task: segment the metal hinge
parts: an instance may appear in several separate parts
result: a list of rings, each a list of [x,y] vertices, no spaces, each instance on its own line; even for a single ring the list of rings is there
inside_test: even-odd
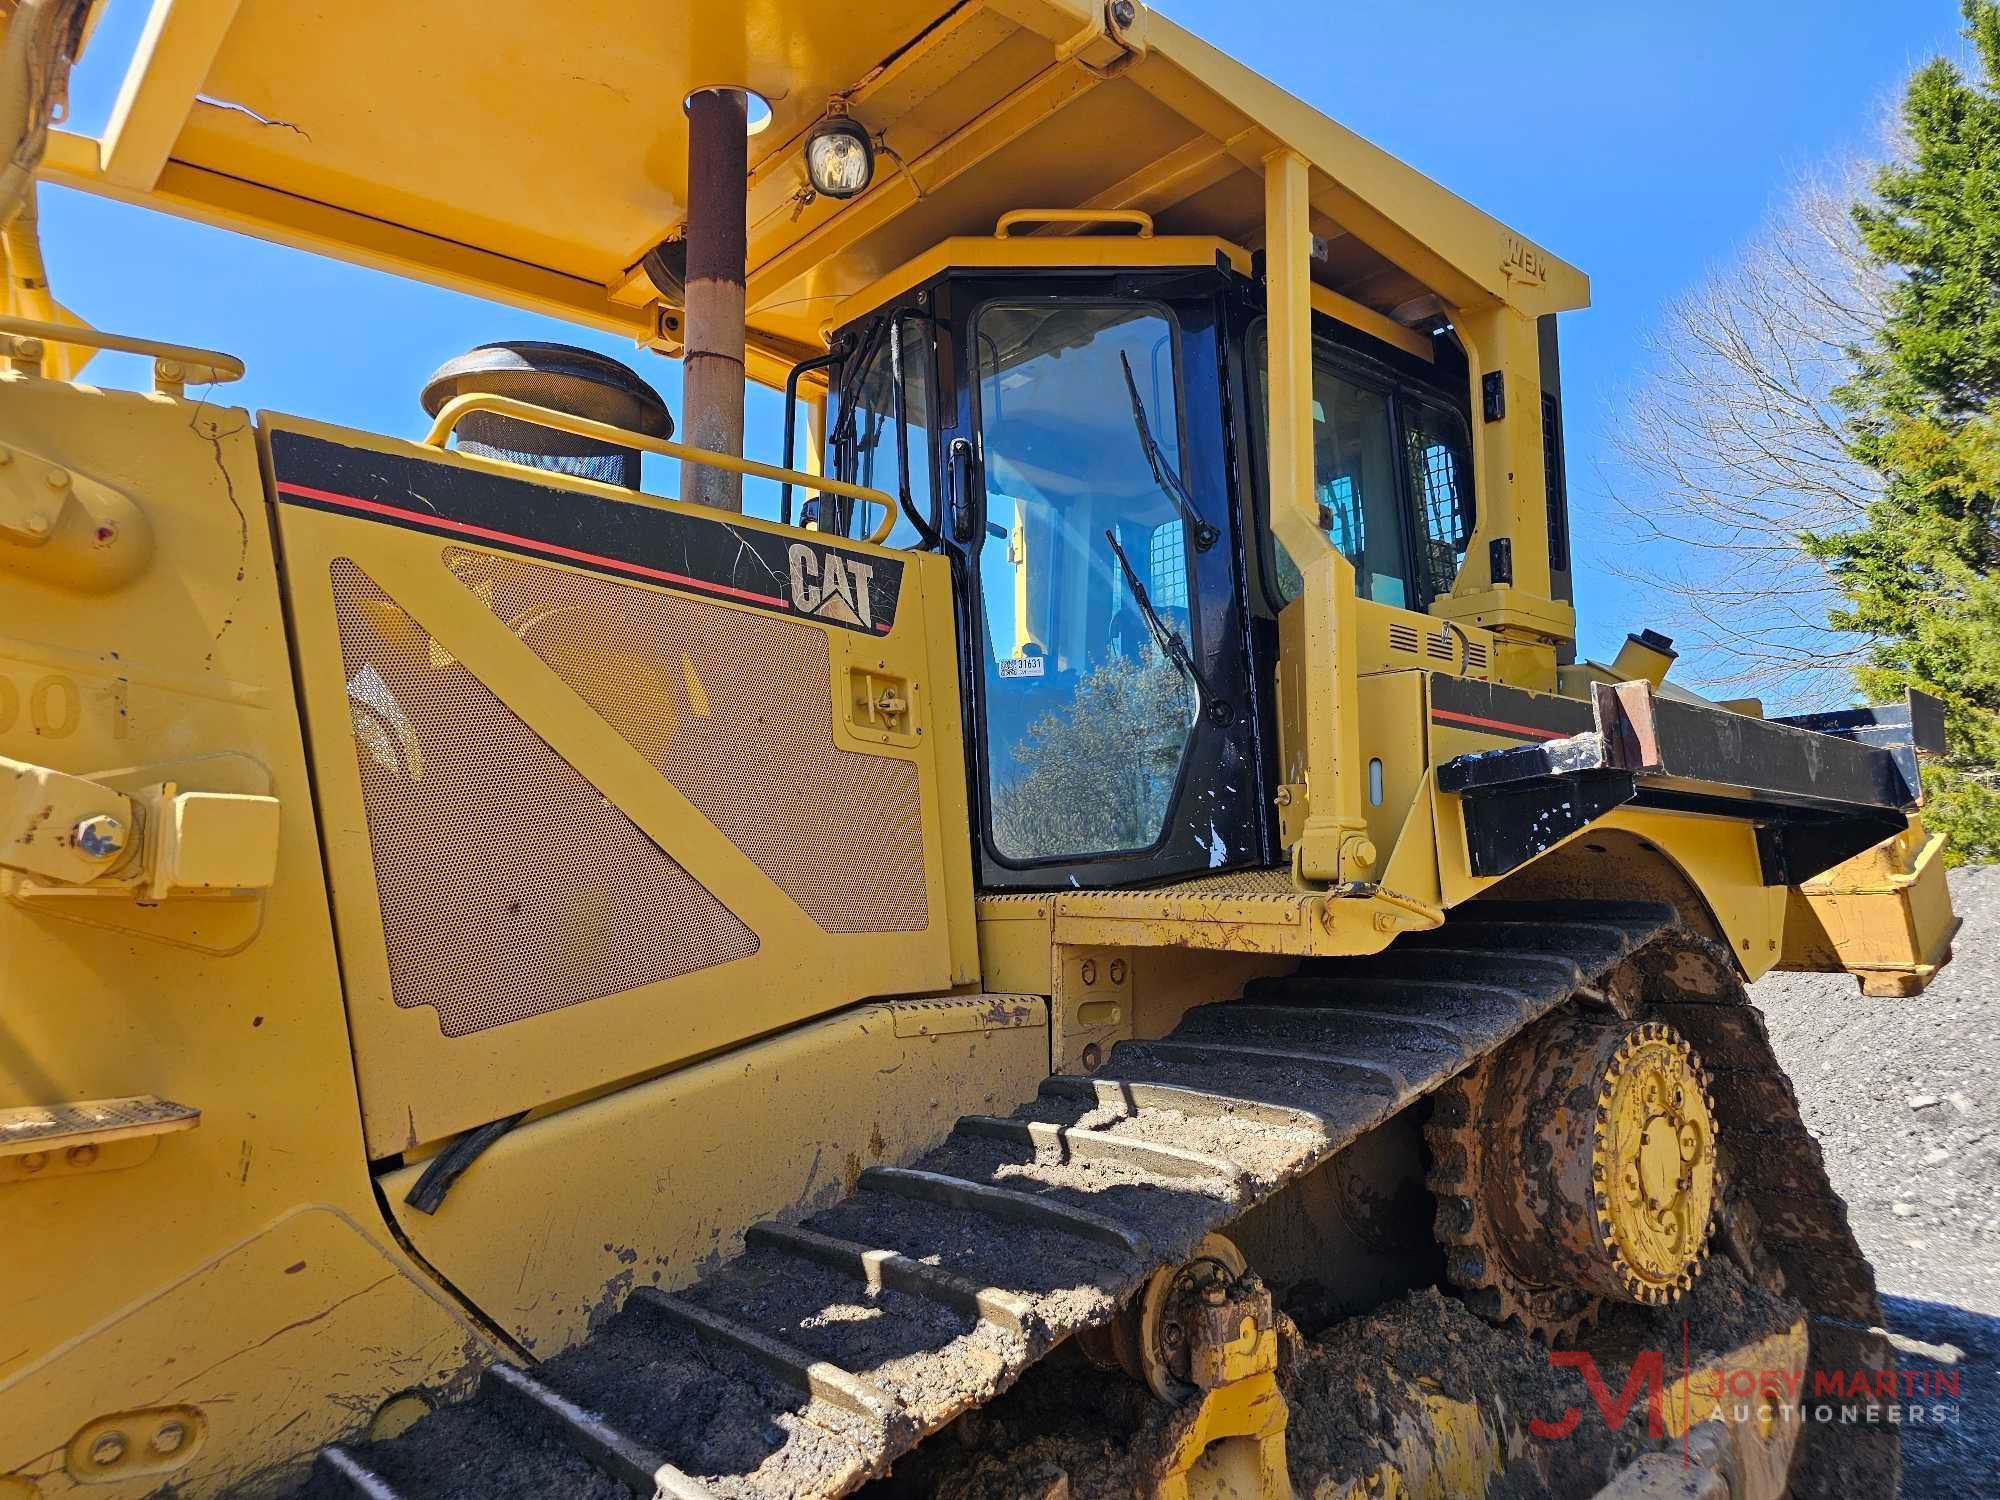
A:
[[[275,878],[279,831],[279,803],[273,796],[181,790],[177,782],[164,781],[127,793],[90,778],[0,756],[0,868],[19,876],[14,893],[28,896],[47,889],[106,891],[158,902],[178,893],[267,889]]]
[[[1094,20],[1056,48],[1058,59],[1073,61],[1100,79],[1114,77],[1147,54],[1146,32],[1147,8],[1137,0],[1108,0]]]

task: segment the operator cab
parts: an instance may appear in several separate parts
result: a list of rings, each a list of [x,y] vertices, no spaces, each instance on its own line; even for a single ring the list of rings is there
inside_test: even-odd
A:
[[[826,424],[829,468],[838,478],[906,497],[892,540],[954,558],[979,883],[985,890],[1128,886],[1280,864],[1276,711],[1277,613],[1299,593],[1300,572],[1274,537],[1265,512],[1267,360],[1262,282],[1233,246],[1206,265],[1096,270],[950,267],[913,282],[834,332]],[[1422,331],[1427,360],[1323,314],[1315,317],[1313,402],[1316,485],[1325,531],[1356,568],[1358,596],[1418,616],[1453,585],[1475,515],[1464,359],[1448,334]],[[821,500],[808,522],[853,536],[866,524],[840,501]]]

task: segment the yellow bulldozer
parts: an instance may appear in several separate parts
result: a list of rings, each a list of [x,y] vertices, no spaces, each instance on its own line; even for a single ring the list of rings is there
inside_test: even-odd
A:
[[[61,128],[65,83],[96,22],[97,0],[5,0],[0,429],[0,1497],[943,1497],[1893,1494],[1898,1429],[1869,1413],[1896,1377],[1875,1286],[1744,985],[1774,968],[1853,972],[1868,995],[1916,995],[1950,954],[1940,843],[1920,823],[1920,758],[1942,746],[1934,700],[1787,718],[1678,688],[1669,637],[1638,627],[1611,664],[1577,659],[1557,316],[1588,302],[1584,276],[1135,0],[889,0],[867,6],[495,0],[461,14],[392,0],[157,0],[102,135]],[[686,366],[678,414],[626,362],[557,343],[490,344],[409,376],[413,441],[227,405],[231,355],[94,326],[57,302],[36,234],[38,183],[102,195],[620,335]],[[783,397],[782,452],[743,452],[747,380]],[[86,384],[99,351],[151,360],[150,389]]]

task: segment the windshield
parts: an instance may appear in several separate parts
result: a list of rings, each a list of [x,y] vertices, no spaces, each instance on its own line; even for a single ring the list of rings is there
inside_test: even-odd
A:
[[[1148,849],[1159,841],[1199,704],[1197,687],[1170,647],[1174,635],[1191,651],[1190,530],[1169,490],[1154,476],[1131,397],[1134,388],[1165,467],[1176,475],[1181,465],[1174,326],[1164,309],[1128,303],[1105,307],[1046,302],[989,304],[976,320],[987,524],[978,559],[984,630],[985,754],[993,846],[1003,859],[1023,862]],[[1126,581],[1120,550],[1149,597],[1158,631]]]

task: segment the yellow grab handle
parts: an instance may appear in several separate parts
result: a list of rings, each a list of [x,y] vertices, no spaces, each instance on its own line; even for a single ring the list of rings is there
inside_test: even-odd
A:
[[[722,453],[684,445],[494,393],[472,392],[454,398],[443,407],[423,441],[428,446],[443,448],[459,421],[473,412],[487,412],[601,442],[653,452],[674,459],[860,500],[883,508],[884,518],[866,540],[875,545],[885,542],[898,516],[898,502],[886,492]]]
[[[996,224],[995,239],[1007,239],[1017,224],[1123,224],[1135,226],[1141,239],[1154,237],[1154,222],[1150,214],[1136,210],[1046,209],[1022,209],[1003,214]]]
[[[157,388],[177,394],[185,384],[229,383],[244,377],[246,367],[239,358],[217,351],[121,335],[78,325],[0,315],[0,355],[40,364],[41,346],[51,344],[92,348],[152,357]]]

